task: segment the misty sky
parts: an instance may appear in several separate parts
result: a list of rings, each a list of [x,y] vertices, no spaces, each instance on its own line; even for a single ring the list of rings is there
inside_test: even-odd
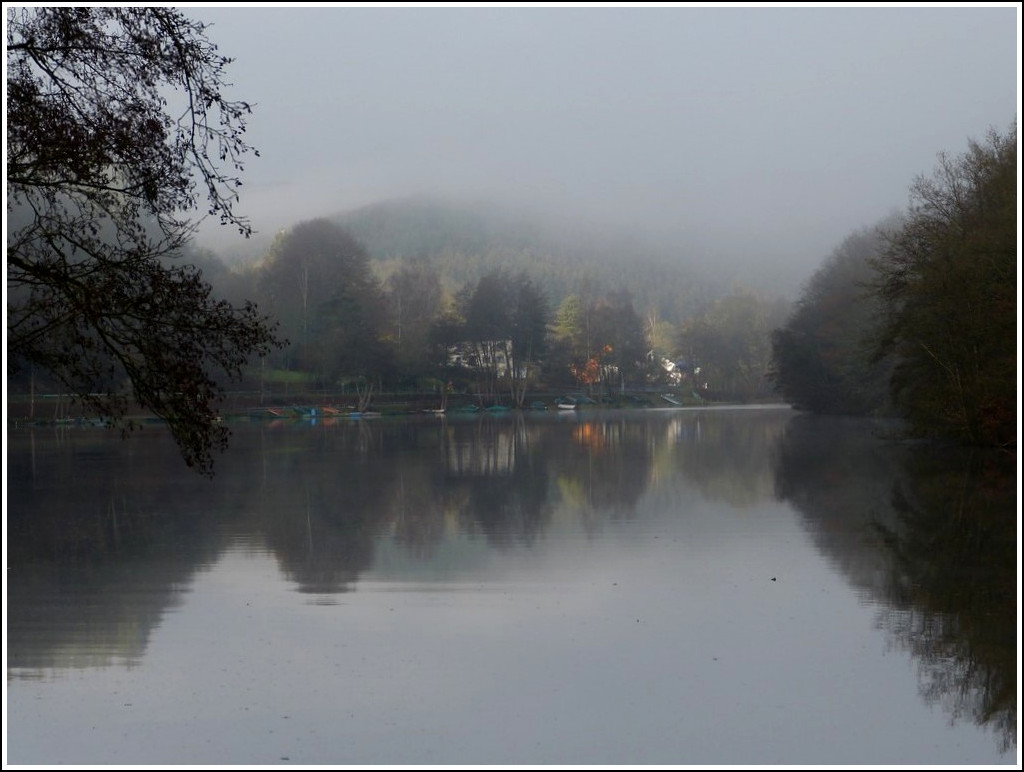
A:
[[[1019,3],[985,7],[560,7],[183,7],[189,16],[213,23],[207,34],[235,63],[227,70],[233,96],[256,104],[247,135],[263,156],[247,164],[240,208],[264,235],[301,220],[396,197],[429,193],[524,204],[551,213],[590,217],[677,239],[682,251],[751,262],[783,261],[814,267],[848,235],[905,206],[914,176],[931,173],[939,150],[959,154],[993,127],[1006,132],[1019,110]]]

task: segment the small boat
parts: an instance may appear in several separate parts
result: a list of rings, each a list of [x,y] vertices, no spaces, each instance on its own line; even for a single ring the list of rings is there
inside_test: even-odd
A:
[[[565,401],[560,401],[556,403],[558,409],[563,410],[575,410],[579,407],[577,403]]]
[[[296,416],[296,412],[292,408],[274,407],[267,407],[266,412],[271,416],[277,418],[292,418]]]
[[[661,398],[673,405],[678,406],[682,406],[682,402],[675,397],[674,395],[670,394],[660,394]]]

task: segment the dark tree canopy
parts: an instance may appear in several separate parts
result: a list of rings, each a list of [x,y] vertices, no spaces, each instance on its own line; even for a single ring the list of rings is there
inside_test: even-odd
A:
[[[383,290],[370,265],[365,248],[345,229],[326,219],[316,219],[300,223],[278,236],[258,270],[260,295],[281,323],[293,344],[284,351],[284,366],[312,373],[319,387],[330,388],[353,378],[367,384],[388,374],[392,368],[392,348],[385,339],[386,313]]]
[[[202,25],[167,7],[7,8],[7,198],[8,374],[39,370],[49,373],[88,410],[125,429],[133,425],[127,414],[133,402],[166,420],[188,463],[210,473],[213,449],[226,446],[228,431],[216,421],[216,404],[224,393],[217,377],[237,378],[251,356],[264,354],[277,344],[274,329],[250,302],[238,307],[214,298],[199,269],[173,260],[187,244],[197,224],[190,217],[199,205],[248,236],[250,223],[233,211],[244,155],[255,152],[242,139],[250,106],[222,94],[224,69],[230,60],[217,54]]]
[[[880,225],[878,230],[850,236],[811,280],[791,317],[773,336],[774,378],[784,396],[796,405],[817,412],[896,412],[906,420],[910,434],[982,445],[1012,446],[1015,442],[1018,362],[1017,302],[1019,218],[1016,124],[1005,135],[991,130],[984,143],[970,142],[967,152],[955,157],[942,153],[932,176],[919,176],[910,189],[909,211]]]
[[[461,335],[474,346],[481,373],[486,378],[485,391],[494,396],[499,380],[508,388],[512,404],[522,407],[528,385],[535,379],[539,363],[547,348],[547,328],[550,312],[545,295],[525,272],[511,274],[503,269],[495,269],[476,282],[465,285],[456,299],[459,314],[464,321]]]
[[[1017,303],[1019,215],[1016,124],[1005,135],[991,130],[984,143],[970,142],[967,152],[955,158],[942,154],[932,176],[918,178],[911,190],[911,207],[903,224],[889,235],[886,247],[876,265],[880,277],[877,286],[885,311],[878,347],[879,356],[893,354],[897,359],[892,381],[892,395],[916,434],[952,438],[975,444],[1013,445],[1016,436],[1018,355],[1017,324],[1019,313]]]
[[[849,235],[809,280],[788,320],[772,334],[772,378],[782,396],[796,407],[819,413],[863,415],[883,413],[888,407],[887,391],[892,362],[889,355],[873,361],[869,344],[880,312],[880,302],[869,287],[876,277],[872,265],[882,246],[882,226]]]

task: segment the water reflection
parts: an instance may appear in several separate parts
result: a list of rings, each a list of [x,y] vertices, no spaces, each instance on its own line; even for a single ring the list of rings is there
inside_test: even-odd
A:
[[[173,444],[160,429],[148,428],[125,442],[99,429],[14,430],[9,434],[8,511],[9,666],[21,670],[138,661],[154,626],[177,604],[196,572],[213,564],[228,546],[242,540],[253,549],[267,550],[299,592],[321,596],[349,592],[372,566],[383,538],[418,560],[429,562],[455,533],[499,550],[531,546],[555,523],[596,536],[607,522],[633,518],[643,498],[683,499],[683,489],[696,486],[704,496],[746,505],[771,496],[770,448],[790,415],[787,411],[746,414],[740,422],[725,414],[684,412],[647,421],[632,413],[600,413],[572,420],[528,420],[521,415],[438,421],[354,422],[314,425],[286,422],[235,426],[231,453],[224,457],[213,482],[183,469]],[[136,577],[132,593],[116,591],[128,574]]]
[[[952,721],[968,720],[993,730],[1004,753],[1017,744],[1017,563],[1016,457],[1002,452],[879,442],[890,427],[856,420],[802,417],[791,421],[780,445],[777,484],[780,496],[796,505],[817,545],[861,592],[865,601],[878,605],[877,624],[886,633],[893,648],[911,653],[917,662],[921,695],[927,704],[940,705]]]
[[[723,411],[707,410],[679,417],[669,428],[676,440],[672,446],[677,466],[687,484],[698,490],[708,499],[724,501],[738,508],[753,508],[757,503],[775,499],[773,465],[775,448],[789,421],[790,413],[767,410],[747,410]]]
[[[207,486],[187,476],[163,475],[159,471],[167,461],[166,444],[159,435],[124,444],[98,431],[61,428],[48,433],[9,434],[7,476],[7,664],[23,677],[34,677],[43,669],[137,664],[144,655],[151,633],[166,612],[174,608],[195,572],[216,560],[224,545],[223,533],[215,524],[231,517],[230,507],[219,510],[220,517],[209,518],[204,498]]]
[[[889,564],[885,599],[887,604],[878,621],[897,645],[913,654],[919,664],[922,697],[929,703],[940,704],[953,719],[991,725],[1000,737],[1003,752],[1017,745],[1017,654],[1013,647],[1018,631],[1015,560],[1017,540],[1014,487],[1014,459],[1003,454],[980,451],[957,453],[918,448],[909,455],[892,497],[897,523],[881,530]]]
[[[879,439],[881,427],[860,421],[811,419],[784,410],[615,412],[578,416],[484,416],[463,419],[237,425],[231,449],[211,482],[184,469],[168,436],[149,427],[126,443],[98,429],[11,431],[8,437],[8,678],[31,678],[66,669],[140,665],[160,623],[182,603],[197,577],[238,546],[273,557],[280,574],[312,603],[342,602],[365,578],[403,560],[442,575],[456,565],[486,565],[488,556],[527,556],[559,534],[574,533],[594,542],[626,527],[638,534],[652,514],[682,523],[708,501],[753,521],[784,500],[796,511],[814,546],[877,613],[878,625],[894,647],[912,654],[920,668],[921,697],[951,716],[995,728],[1003,752],[1016,745],[1015,502],[1011,463],[985,456],[937,455]]]

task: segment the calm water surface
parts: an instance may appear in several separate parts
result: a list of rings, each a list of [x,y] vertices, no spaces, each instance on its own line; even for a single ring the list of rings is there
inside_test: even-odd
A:
[[[185,470],[162,427],[148,427],[127,441],[97,428],[10,429],[7,438],[7,751],[10,764],[1017,764],[1017,534],[1015,458],[936,451],[883,440],[868,421],[816,419],[771,408],[297,422],[239,424],[212,481]]]

